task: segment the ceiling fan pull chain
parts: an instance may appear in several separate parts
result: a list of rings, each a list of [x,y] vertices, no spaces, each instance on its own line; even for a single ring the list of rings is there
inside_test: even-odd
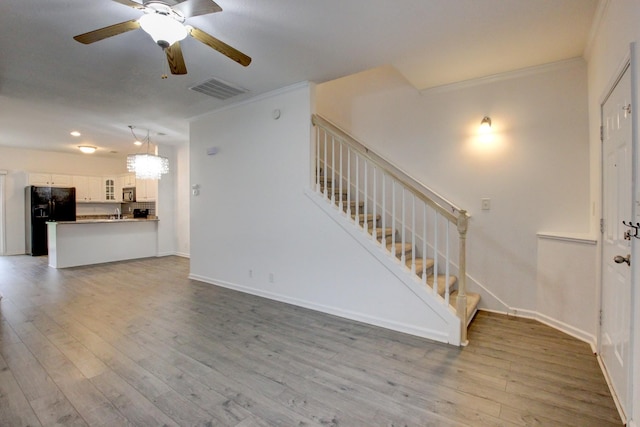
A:
[[[169,67],[167,62],[164,56],[165,52],[165,49],[162,49],[163,53],[162,63],[161,67],[162,67],[161,79],[167,79],[168,77]]]

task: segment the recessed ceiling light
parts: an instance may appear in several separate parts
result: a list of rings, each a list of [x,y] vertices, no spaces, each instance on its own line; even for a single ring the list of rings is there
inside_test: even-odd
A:
[[[137,140],[133,143],[135,144],[133,145],[140,146],[143,144],[141,141]]]
[[[82,136],[80,135],[82,134],[78,131],[74,131],[70,132],[70,135],[76,137]]]
[[[82,146],[78,146],[78,147],[82,153],[89,154],[91,154],[95,152],[97,148],[98,147],[92,146],[88,146],[84,145]]]

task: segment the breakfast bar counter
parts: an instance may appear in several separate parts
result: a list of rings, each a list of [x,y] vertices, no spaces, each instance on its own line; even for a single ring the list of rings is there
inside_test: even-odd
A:
[[[157,241],[158,219],[93,219],[89,220],[47,222],[48,240],[48,262],[50,267],[62,268],[157,256]]]

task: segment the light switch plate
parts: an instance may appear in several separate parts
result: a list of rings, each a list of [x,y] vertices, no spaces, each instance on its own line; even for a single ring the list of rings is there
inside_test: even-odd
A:
[[[481,199],[481,209],[484,210],[490,210],[491,208],[491,200],[487,198],[483,198],[485,199]]]

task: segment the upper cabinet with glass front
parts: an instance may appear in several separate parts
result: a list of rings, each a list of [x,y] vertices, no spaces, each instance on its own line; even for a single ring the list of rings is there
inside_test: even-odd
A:
[[[116,177],[103,177],[102,183],[103,181],[104,201],[109,202],[113,201],[114,202],[118,201],[118,198],[116,194]]]

